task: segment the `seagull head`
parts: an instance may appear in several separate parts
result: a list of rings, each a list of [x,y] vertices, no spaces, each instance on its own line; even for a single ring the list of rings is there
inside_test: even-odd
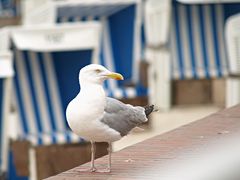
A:
[[[104,66],[96,64],[91,64],[84,67],[80,70],[79,77],[80,84],[92,83],[101,84],[102,84],[104,80],[109,79],[122,80],[124,79],[122,75],[118,73],[109,71],[109,70],[104,67]]]

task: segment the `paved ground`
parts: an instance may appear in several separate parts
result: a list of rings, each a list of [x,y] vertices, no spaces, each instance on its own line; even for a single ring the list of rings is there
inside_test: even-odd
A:
[[[181,179],[188,180],[236,180],[240,179],[239,167],[240,163],[240,146],[239,142],[240,132],[240,104],[239,106],[213,114],[207,117],[158,136],[149,139],[134,145],[128,147],[113,154],[113,167],[111,173],[81,173],[76,171],[82,168],[86,168],[89,164],[84,165],[52,177],[48,178],[48,180],[59,180],[92,179],[100,179],[98,180],[112,179],[117,180],[122,179],[126,180],[141,179],[158,179],[177,180]],[[96,163],[99,168],[104,168],[107,161],[106,156],[97,160]]]
[[[220,110],[220,108],[216,106],[210,105],[189,105],[185,106],[179,106],[173,107],[170,111],[166,112],[161,112],[155,113],[151,116],[150,125],[148,128],[144,127],[145,131],[140,131],[134,132],[120,140],[120,141],[115,142],[113,146],[115,151],[117,151],[126,147],[137,143],[147,139],[166,132],[172,130],[181,126],[197,120],[207,116],[207,115],[211,114]]]

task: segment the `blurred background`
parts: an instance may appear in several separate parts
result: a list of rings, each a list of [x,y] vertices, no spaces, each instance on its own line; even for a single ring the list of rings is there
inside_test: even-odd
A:
[[[0,0],[0,128],[0,165],[1,179],[41,179],[68,169],[89,161],[89,145],[82,138],[78,137],[69,130],[65,117],[65,111],[68,104],[79,92],[78,74],[80,69],[86,65],[92,63],[102,64],[109,69],[123,74],[125,80],[120,82],[108,80],[104,85],[107,95],[119,99],[128,104],[139,105],[153,104],[160,110],[151,116],[149,122],[141,126],[142,129],[136,129],[131,134],[114,144],[115,151],[194,121],[226,107],[230,107],[240,103],[240,0],[85,0]],[[100,143],[98,147],[98,156],[106,155],[106,144]]]

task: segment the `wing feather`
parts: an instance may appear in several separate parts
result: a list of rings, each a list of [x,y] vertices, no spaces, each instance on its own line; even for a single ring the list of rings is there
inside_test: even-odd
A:
[[[134,106],[127,104],[125,104],[120,101],[116,100],[117,99],[107,97],[106,102],[105,112],[103,117],[101,120],[104,124],[108,125],[111,128],[117,131],[123,136],[127,135],[132,129],[142,123],[147,121],[147,118],[145,114],[145,109],[142,107],[138,106]]]

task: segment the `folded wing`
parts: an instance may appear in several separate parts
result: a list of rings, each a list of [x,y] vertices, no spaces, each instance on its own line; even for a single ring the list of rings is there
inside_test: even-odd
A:
[[[122,102],[112,98],[107,97],[106,102],[105,112],[103,117],[100,121],[107,125],[111,128],[117,131],[123,136],[127,135],[133,128],[147,121],[147,118],[145,114],[145,108],[138,106],[134,106],[127,104],[122,103]]]

